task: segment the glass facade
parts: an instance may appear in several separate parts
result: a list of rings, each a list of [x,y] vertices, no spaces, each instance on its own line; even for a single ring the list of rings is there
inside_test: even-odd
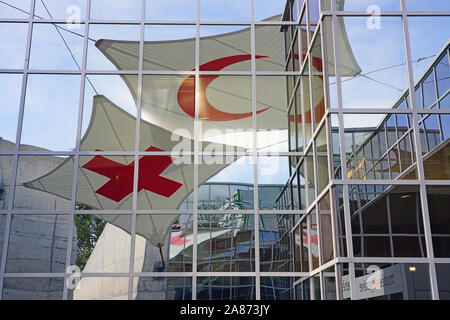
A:
[[[286,31],[287,43],[291,55],[303,50],[303,63],[291,65],[301,73],[289,92],[288,114],[298,120],[291,124],[290,150],[302,152],[301,157],[291,157],[292,179],[298,176],[304,179],[306,192],[293,191],[305,206],[306,212],[295,224],[294,233],[306,235],[305,249],[295,248],[296,269],[310,271],[307,276],[301,277],[294,283],[296,299],[306,300],[315,299],[392,299],[399,300],[446,299],[445,276],[447,226],[445,203],[448,198],[448,166],[447,143],[448,113],[446,103],[450,87],[447,83],[449,68],[449,33],[445,30],[449,23],[449,5],[435,0],[439,12],[429,13],[434,6],[414,4],[415,1],[375,1],[371,6],[359,1],[305,1],[299,18],[300,28],[311,31],[306,38],[299,37],[300,31]],[[278,199],[281,204],[292,191],[292,182],[288,181]],[[321,14],[318,22],[313,20],[316,2],[320,2]],[[435,38],[427,38],[425,30],[434,32]],[[297,38],[302,43],[298,50]]]
[[[373,1],[335,0],[129,0],[25,0],[0,2],[0,93],[2,100],[0,127],[0,299],[242,300],[450,299],[450,220],[449,216],[450,182],[450,6],[447,0],[422,1],[406,0]]]

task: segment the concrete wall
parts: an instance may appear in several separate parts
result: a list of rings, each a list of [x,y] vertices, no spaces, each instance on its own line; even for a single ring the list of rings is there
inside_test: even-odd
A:
[[[69,216],[50,214],[55,210],[69,210],[70,202],[64,199],[42,192],[23,187],[23,183],[39,177],[56,168],[64,159],[59,157],[39,156],[21,156],[19,162],[15,191],[14,208],[23,210],[32,209],[39,210],[44,214],[13,215],[10,229],[6,268],[6,272],[15,273],[33,272],[44,273],[64,272],[65,270]],[[41,278],[10,279],[4,282],[3,299],[43,299],[62,298],[62,279]],[[7,209],[11,177],[13,169],[13,157],[3,156],[0,158],[1,184],[5,185],[6,194],[0,204],[0,209]],[[14,143],[1,139],[0,144],[0,150],[9,150],[14,148]],[[3,242],[6,216],[0,220],[0,241]],[[76,231],[73,240],[74,249],[71,259],[75,262],[76,256]],[[21,149],[39,151],[44,149],[23,145]]]

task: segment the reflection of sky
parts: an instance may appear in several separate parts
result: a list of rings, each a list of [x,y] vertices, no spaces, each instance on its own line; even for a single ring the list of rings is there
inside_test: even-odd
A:
[[[70,109],[71,122],[77,120],[73,105],[78,106],[79,81],[76,85],[70,81],[54,81],[52,76],[39,76],[42,81],[39,85],[29,83],[29,85],[41,88],[27,98],[27,109],[36,111],[29,117],[26,109],[23,143],[34,143],[40,141],[40,146],[55,150],[70,150],[74,140],[69,135],[72,131],[67,129],[67,114],[54,112],[56,101]],[[399,17],[381,18],[381,30],[367,30],[365,17],[345,18],[350,45],[363,73],[404,63],[402,28]],[[406,66],[399,66],[370,74],[372,78],[385,84],[361,77],[343,83],[344,101],[346,107],[392,107],[399,95],[400,91],[406,88]],[[37,69],[78,70],[71,56],[53,25],[36,24],[34,28],[30,67]],[[413,61],[436,54],[450,38],[449,17],[408,17]],[[2,23],[0,27],[0,68],[23,68],[28,24],[10,24]],[[0,126],[0,136],[13,140],[16,132],[17,111],[20,94],[21,76],[0,75],[3,116],[7,124]],[[213,1],[201,0],[201,20],[247,20],[250,16],[250,0],[229,0]],[[146,18],[192,20],[195,16],[195,0],[171,0],[159,1],[147,0]],[[140,19],[141,0],[92,0],[92,17],[99,19],[113,18]],[[106,96],[130,113],[134,110],[134,102],[127,88],[120,77],[90,76],[98,92]],[[105,25],[91,25],[89,35],[93,39],[106,38],[139,40],[139,27],[126,25],[117,26]],[[195,31],[194,26],[148,26],[144,38],[152,41],[194,37]],[[79,6],[82,19],[86,14],[85,0],[44,0],[53,18],[66,19],[71,13],[66,10],[71,5]],[[279,13],[284,9],[285,0],[255,0],[255,19],[260,20]],[[379,5],[382,10],[395,10],[399,8],[398,1],[376,0],[346,0],[345,10],[364,10],[371,4]],[[407,7],[411,10],[450,10],[450,2],[446,0],[425,1],[407,0]],[[89,40],[88,66],[112,70],[116,69],[95,47]],[[60,29],[77,62],[81,65],[83,38]],[[60,132],[47,139],[38,139],[36,130],[46,122],[46,113],[51,113],[53,133]],[[27,18],[25,14],[0,3],[0,17]],[[428,58],[412,64],[415,80],[427,69],[432,59]],[[241,27],[202,27],[202,36],[216,34]],[[50,18],[41,1],[36,0],[36,14],[45,18]],[[360,116],[354,126],[375,126],[375,121]],[[29,12],[29,0],[16,0],[8,2]],[[90,104],[94,92],[87,83],[85,102]],[[87,105],[83,118],[83,127],[85,128],[91,107]],[[81,28],[72,31],[82,34],[85,30]],[[30,100],[33,95],[37,97],[35,102]],[[51,82],[51,87],[44,87]]]
[[[190,39],[195,38],[195,25],[146,25],[144,33],[144,41],[164,41],[184,39]]]
[[[411,50],[412,60],[416,60],[420,58],[434,55],[439,52],[450,39],[450,17],[408,17],[408,25],[410,33]],[[420,78],[428,68],[433,58],[418,62],[412,64],[414,75],[414,82],[417,83],[420,79]],[[446,10],[450,10],[450,1],[448,1],[449,6]]]
[[[29,75],[28,80],[22,132],[22,143],[46,148],[50,147],[54,150],[70,150],[75,147],[75,143],[78,109],[79,105],[80,79],[80,75]]]
[[[368,74],[373,80],[361,77],[343,79],[342,86],[344,107],[355,107],[392,108],[400,95],[407,87],[406,69],[404,56],[402,28],[400,18],[394,17],[381,17],[381,30],[370,30],[365,28],[366,18],[350,18],[346,17],[345,22],[349,42],[356,59],[362,70],[362,74],[375,70],[391,67],[380,71]],[[415,84],[429,67],[435,54],[437,54],[450,39],[450,19],[446,17],[408,17],[413,71]],[[348,128],[352,127],[377,126],[379,122],[379,117],[354,116],[344,125]],[[426,58],[417,61],[420,58]]]
[[[145,16],[147,20],[166,20],[193,21],[196,17],[196,0],[145,0],[146,5],[145,12]],[[200,20],[237,20],[244,21],[250,19],[250,0],[200,0]],[[109,19],[136,20],[141,18],[141,0],[91,0],[91,19]],[[44,2],[54,18],[63,19],[67,18],[67,7],[75,5],[80,9],[80,15],[83,20],[86,14],[86,0],[45,0]],[[284,9],[285,4],[285,0],[255,0],[255,20],[262,20],[270,16],[281,13]],[[8,7],[0,8],[0,17],[27,18],[26,14]],[[30,0],[9,0],[9,3],[13,4],[23,10],[29,11],[30,5]],[[42,17],[48,18],[48,14],[45,9],[41,1],[37,0],[36,5],[35,13]]]
[[[139,41],[140,37],[140,27],[137,25],[108,25],[98,24],[96,25],[90,25],[89,30],[89,37],[96,40],[101,39],[127,40],[132,41]],[[87,61],[87,69],[96,70],[118,70],[98,49],[93,41],[89,41]],[[136,57],[136,65],[138,65],[138,61]]]
[[[19,107],[20,101],[20,93],[22,81],[22,75],[0,74],[0,96],[2,97],[1,108],[1,116],[0,137],[1,137],[10,141],[15,141]]]
[[[344,10],[349,11],[366,11],[369,6],[375,6],[379,7],[381,11],[400,11],[400,0],[344,0]],[[406,5],[406,9],[412,11],[441,11],[450,10],[450,2],[447,0],[405,0]]]
[[[93,99],[96,94],[93,87],[97,90],[97,92],[103,95],[129,113],[136,117],[136,109],[134,100],[132,95],[119,75],[89,75],[88,78],[90,82],[86,81],[84,103],[82,127],[82,135],[84,134],[90,121],[93,103]]]

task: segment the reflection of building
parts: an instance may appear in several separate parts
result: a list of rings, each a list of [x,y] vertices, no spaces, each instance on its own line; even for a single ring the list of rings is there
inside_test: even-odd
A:
[[[234,209],[239,210],[251,209],[254,205],[253,194],[253,184],[237,183],[224,183],[208,182],[199,187],[199,207],[204,210],[215,210],[219,209],[230,210]],[[281,185],[262,185],[257,192],[261,192],[261,196],[259,198],[259,205],[263,208],[272,209],[275,205],[273,200],[277,197],[282,187]],[[193,196],[191,193],[183,202],[180,209],[191,209],[193,204]]]
[[[242,199],[237,199],[238,203],[230,202],[226,195],[215,192],[214,187],[222,191],[238,187],[234,195],[245,189],[246,185],[220,184],[215,183],[204,187],[211,188],[215,203],[222,201],[230,204],[230,214],[200,215],[198,220],[197,247],[198,252],[197,269],[201,272],[242,272],[255,269],[255,254],[254,215],[231,213],[242,209]],[[164,246],[165,267],[163,267],[158,249],[141,237],[137,238],[135,244],[135,270],[142,272],[192,272],[193,236],[192,215],[180,215],[173,227]],[[292,225],[291,217],[268,214],[260,217],[259,226],[261,270],[269,272],[288,272],[293,270],[292,246],[293,242],[290,232]],[[83,272],[94,272],[99,269],[105,272],[119,272],[126,269],[129,262],[130,238],[127,233],[112,225],[108,224],[103,231]],[[184,278],[174,278],[136,277],[133,283],[133,299],[166,299],[171,297],[190,299],[191,281]],[[215,299],[230,297],[248,299],[255,296],[255,283],[250,278],[240,277],[225,279],[211,277],[200,279],[199,298],[211,296]],[[74,299],[126,299],[128,280],[124,278],[99,278],[83,277],[80,282],[80,289],[75,289]],[[292,278],[267,279],[264,282],[264,297],[273,298],[292,297]],[[274,207],[277,193],[270,190],[280,190],[280,186],[263,186],[259,187],[270,191],[261,194],[272,194],[272,200],[266,198],[264,203],[271,203]],[[120,252],[114,252],[117,248],[121,248]]]
[[[434,110],[448,107],[449,47],[448,43],[434,58],[434,62],[416,85],[416,103],[423,108],[416,114],[410,112],[409,90],[405,91],[394,105],[393,112],[386,114],[377,126],[364,127],[359,123],[351,121],[350,116],[343,114],[343,128],[330,123],[338,124],[338,116],[332,114],[328,121],[332,148],[328,149],[332,157],[330,173],[338,183],[330,189],[300,221],[295,233],[299,238],[306,230],[315,231],[307,237],[311,245],[295,253],[296,271],[309,271],[310,275],[296,282],[296,298],[301,299],[430,299],[439,295],[441,299],[448,299],[450,272],[446,263],[428,264],[428,257],[450,258],[450,231],[448,227],[448,208],[450,204],[450,187],[444,182],[425,186],[424,180],[449,180],[450,164],[449,150],[450,138],[450,115],[446,113],[426,113],[430,109]],[[306,157],[296,162],[298,175],[309,181],[305,168],[310,172],[315,170]],[[292,178],[284,188],[279,200],[285,198],[305,196],[292,187]],[[324,184],[317,189],[313,182],[321,183],[320,178],[312,176],[312,184],[307,187],[321,191]],[[326,263],[329,267],[320,271],[320,267]],[[316,140],[315,147],[319,151],[320,144]],[[381,117],[382,113],[367,116]],[[318,246],[313,246],[314,235]],[[308,191],[310,204],[312,195]],[[321,154],[317,152],[319,162]],[[339,144],[342,137],[344,144]],[[418,172],[423,169],[423,176]],[[437,278],[439,282],[432,282]]]

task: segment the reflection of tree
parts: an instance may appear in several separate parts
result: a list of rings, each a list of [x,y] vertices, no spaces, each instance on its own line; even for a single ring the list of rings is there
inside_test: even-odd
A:
[[[83,270],[95,246],[97,241],[101,234],[107,222],[99,219],[93,215],[83,214],[79,215],[75,215],[75,224],[77,232],[77,238],[78,240],[76,265],[82,270]],[[81,205],[77,205],[75,210],[90,210],[89,206]]]

